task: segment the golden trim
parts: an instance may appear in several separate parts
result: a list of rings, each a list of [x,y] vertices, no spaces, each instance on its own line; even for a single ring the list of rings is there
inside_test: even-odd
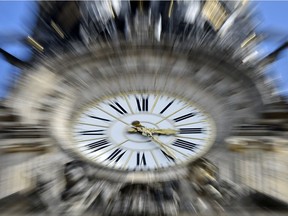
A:
[[[125,169],[127,169],[129,167],[127,166],[129,161],[130,161],[131,158],[133,153],[134,153],[134,150],[129,150],[131,151],[123,167]]]
[[[108,126],[100,125],[87,123],[79,122],[77,123],[81,125],[93,126],[106,128],[110,128]]]
[[[172,116],[178,112],[184,109],[189,106],[189,104],[177,110],[173,113],[167,116],[160,121],[155,124],[158,124]]]
[[[156,164],[157,170],[160,166],[159,163],[155,155],[154,154],[152,149],[151,151],[150,151],[153,158]]]
[[[64,33],[60,27],[52,20],[51,19],[51,24],[52,28],[56,31],[61,38],[64,39],[65,37]]]
[[[241,48],[243,48],[253,41],[255,38],[256,40],[256,35],[254,32],[253,34],[247,37],[241,44]]]
[[[160,95],[158,94],[152,107],[150,112],[153,113],[154,110],[156,105],[157,104],[160,97]]]
[[[130,104],[128,100],[126,95],[124,93],[123,96],[129,108],[131,113],[134,114],[134,113]]]
[[[207,138],[205,139],[198,138],[192,137],[180,136],[182,135],[176,135],[176,137],[177,137],[185,139],[193,139],[203,141],[207,140]]]
[[[30,36],[29,37],[28,35],[27,40],[33,47],[39,51],[43,52],[44,51],[44,47],[41,45],[35,40]]]
[[[196,122],[189,123],[181,124],[179,125],[175,124],[176,127],[186,126],[187,125],[196,124],[204,122],[207,122],[206,118],[205,120],[203,120]]]
[[[170,18],[172,13],[172,11],[174,0],[171,0],[170,3],[168,14],[168,18]]]
[[[96,106],[94,107],[109,115],[115,119],[129,126],[131,124],[129,124],[125,122],[119,118],[115,116],[108,112],[107,112],[98,106]]]
[[[114,146],[108,150],[105,151],[100,154],[93,157],[93,159],[95,159],[110,151],[120,146],[129,140],[127,140],[123,141],[123,142],[119,144]],[[84,155],[85,156],[87,157],[88,156]]]

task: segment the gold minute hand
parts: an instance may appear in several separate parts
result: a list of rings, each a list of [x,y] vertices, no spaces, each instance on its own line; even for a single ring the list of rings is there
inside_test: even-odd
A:
[[[154,136],[152,134],[148,129],[148,133],[147,131],[145,131],[145,135],[146,135],[151,138],[151,140],[161,146],[161,147],[167,155],[168,155],[175,160],[176,157],[175,156],[167,147],[164,143]]]
[[[151,134],[151,136],[149,136],[152,140],[153,141],[160,145],[164,150],[165,153],[175,160],[176,157],[175,156],[166,146],[164,143],[163,143],[158,139]]]
[[[146,136],[151,138],[151,140],[161,146],[165,153],[169,156],[175,160],[176,157],[175,156],[166,146],[164,143],[163,143],[157,138],[153,136],[150,130],[139,124],[137,125],[139,126],[134,126],[133,129],[135,129],[137,133],[138,132],[142,133],[143,136]]]

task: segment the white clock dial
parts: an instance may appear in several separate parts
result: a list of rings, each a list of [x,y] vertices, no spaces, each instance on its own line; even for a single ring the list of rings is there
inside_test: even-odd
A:
[[[106,98],[84,108],[77,116],[74,121],[73,130],[74,143],[77,150],[83,156],[97,164],[103,166],[121,170],[138,171],[142,171],[155,170],[183,164],[190,162],[204,154],[209,148],[214,140],[215,129],[213,120],[205,112],[189,102],[183,99],[160,93],[148,93],[132,92]]]

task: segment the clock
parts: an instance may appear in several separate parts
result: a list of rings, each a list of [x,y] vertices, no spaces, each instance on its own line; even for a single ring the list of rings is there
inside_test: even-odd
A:
[[[83,157],[98,165],[111,169],[133,171],[154,171],[171,167],[184,165],[198,158],[208,151],[215,139],[215,125],[209,114],[189,101],[184,98],[167,94],[164,92],[136,92],[123,92],[119,94],[100,98],[94,103],[90,104],[79,111],[77,116],[73,119],[73,148]]]
[[[95,213],[105,211],[105,215],[145,215],[147,211],[152,215],[178,215],[177,211],[208,214],[207,210],[215,209],[214,214],[222,213],[222,203],[236,193],[231,189],[236,187],[230,184],[222,184],[224,179],[231,181],[237,169],[232,166],[236,156],[228,152],[223,140],[231,135],[232,128],[248,119],[252,121],[264,104],[272,99],[272,90],[258,67],[249,62],[253,53],[255,44],[249,35],[255,29],[250,23],[242,3],[229,4],[221,1],[186,2],[178,1],[160,2],[137,2],[94,2],[70,2],[61,4],[61,10],[57,12],[58,5],[43,4],[42,11],[48,19],[47,24],[38,26],[41,33],[42,26],[51,26],[61,38],[61,42],[56,38],[54,42],[55,32],[51,36],[51,43],[42,45],[46,50],[28,70],[24,71],[7,102],[19,120],[20,126],[40,126],[47,138],[43,142],[32,135],[23,132],[25,139],[23,145],[27,143],[37,145],[41,142],[50,146],[48,158],[55,163],[60,157],[58,165],[54,165],[48,160],[42,162],[50,168],[42,168],[36,159],[37,169],[55,179],[54,184],[42,177],[37,180],[41,188],[33,191],[43,191],[40,200],[51,209],[56,211],[80,215],[89,209]],[[72,11],[81,16],[76,25],[72,19],[62,18]],[[73,32],[78,30],[78,23],[80,32],[76,35],[67,29],[73,28]],[[53,22],[49,17],[51,7],[53,12]],[[66,182],[65,188],[61,191],[59,186]],[[94,211],[94,205],[98,205],[98,211]]]
[[[74,57],[70,55],[65,58],[54,60],[55,70],[49,76],[52,87],[50,93],[46,95],[45,103],[50,102],[48,109],[38,115],[48,123],[51,136],[57,146],[72,158],[87,162],[97,177],[127,182],[138,182],[167,181],[187,176],[190,165],[199,158],[205,156],[214,161],[228,156],[226,148],[223,144],[223,139],[229,135],[232,124],[254,113],[261,103],[257,90],[247,82],[239,82],[238,78],[245,80],[245,76],[228,64],[216,67],[219,61],[205,63],[205,55],[195,50],[193,55],[183,55],[181,51],[166,52],[167,46],[156,44],[142,46],[141,48],[125,44],[112,49],[108,47],[95,47]],[[234,92],[240,85],[247,86],[247,91]],[[47,71],[43,71],[43,76],[47,76]],[[31,112],[37,117],[36,110]]]

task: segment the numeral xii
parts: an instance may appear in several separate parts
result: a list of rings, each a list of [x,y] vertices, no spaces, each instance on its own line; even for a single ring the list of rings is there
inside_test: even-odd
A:
[[[146,98],[142,97],[140,101],[140,99],[136,97],[136,100],[138,111],[148,111],[148,97]]]

